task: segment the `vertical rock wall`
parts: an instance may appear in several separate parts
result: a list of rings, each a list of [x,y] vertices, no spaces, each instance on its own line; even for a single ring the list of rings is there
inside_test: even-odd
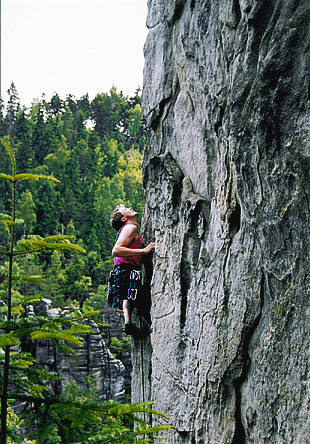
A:
[[[170,421],[176,428],[168,437],[168,444],[310,443],[309,385],[310,275],[310,235],[309,212],[310,174],[310,4],[307,0],[149,0],[147,22],[149,33],[145,46],[145,66],[143,96],[143,107],[148,129],[148,144],[144,164],[144,182],[146,190],[145,237],[157,241],[152,284],[153,353],[146,347],[153,368],[148,372],[149,390],[157,408],[170,416]],[[133,391],[139,393],[139,365],[134,365]]]
[[[59,395],[67,384],[72,382],[76,383],[81,390],[85,389],[88,376],[94,381],[99,400],[104,401],[110,399],[120,402],[125,400],[126,377],[124,364],[113,356],[103,339],[98,326],[95,322],[90,321],[90,325],[92,329],[93,333],[83,336],[84,340],[81,347],[70,344],[70,347],[75,350],[73,354],[67,354],[59,352],[50,341],[46,340],[32,341],[23,344],[24,351],[30,351],[36,359],[40,366],[57,373],[61,380],[54,382],[50,388],[55,395]],[[60,315],[60,309],[56,308],[52,308],[52,301],[48,299],[42,299],[40,303],[36,308],[36,314],[52,318]],[[29,310],[26,316],[32,316],[32,312]]]

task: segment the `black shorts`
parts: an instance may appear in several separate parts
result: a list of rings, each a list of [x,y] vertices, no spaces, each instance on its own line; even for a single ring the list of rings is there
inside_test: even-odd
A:
[[[123,264],[119,265],[116,265],[110,274],[108,286],[108,301],[113,308],[122,308],[122,304],[123,300],[129,300],[134,302],[139,298],[141,290],[141,269],[137,266],[129,264]]]

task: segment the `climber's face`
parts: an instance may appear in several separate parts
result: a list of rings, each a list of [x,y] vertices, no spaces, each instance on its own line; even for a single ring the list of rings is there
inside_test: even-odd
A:
[[[119,209],[121,213],[122,213],[124,218],[126,218],[126,220],[134,218],[139,214],[131,207],[120,206]]]

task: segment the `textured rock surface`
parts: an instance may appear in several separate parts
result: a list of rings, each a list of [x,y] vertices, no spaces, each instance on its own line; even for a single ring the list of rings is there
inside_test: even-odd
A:
[[[145,214],[145,237],[156,241],[152,287],[152,312],[154,335],[152,369],[146,382],[158,409],[168,414],[176,430],[169,435],[168,444],[309,443],[310,418],[309,411],[310,282],[309,261],[310,244],[309,205],[310,181],[310,5],[308,1],[282,0],[148,0],[148,21],[149,33],[145,47],[143,107],[149,131],[144,173],[147,203]],[[139,398],[139,362],[134,362],[134,394]],[[139,360],[138,344],[133,352]]]
[[[103,340],[97,325],[93,321],[91,325],[93,333],[85,336],[85,340],[82,347],[70,346],[75,349],[75,354],[66,354],[60,353],[54,348],[50,342],[45,340],[37,341],[32,345],[33,349],[32,351],[40,365],[48,369],[56,372],[63,380],[59,383],[55,383],[53,389],[58,394],[68,382],[75,382],[82,390],[85,386],[88,375],[94,380],[96,385],[98,396],[100,400],[113,399],[120,402],[124,401],[125,393],[125,369],[122,362],[114,357],[106,346]],[[40,304],[38,314],[51,317],[59,316],[59,310],[52,308],[51,300],[43,299]]]
[[[116,310],[110,307],[107,302],[106,302],[101,313],[102,313],[102,323],[110,327],[103,329],[103,337],[106,347],[111,348],[111,338],[117,338],[120,340],[125,337],[124,334],[124,327],[123,314],[122,310]],[[116,355],[117,359],[121,361],[125,368],[124,374],[121,374],[121,378],[124,378],[125,385],[124,387],[125,391],[125,395],[130,395],[131,391],[131,382],[132,362],[130,348],[130,343],[128,346],[128,351],[123,351]]]

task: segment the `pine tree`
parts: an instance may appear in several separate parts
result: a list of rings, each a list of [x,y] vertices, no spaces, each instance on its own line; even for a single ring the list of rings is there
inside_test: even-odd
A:
[[[33,161],[33,150],[31,144],[31,124],[27,118],[25,109],[22,109],[17,115],[16,117],[14,135],[14,148],[16,161],[22,171],[27,170],[32,167]]]
[[[0,101],[0,137],[2,137],[6,135],[7,133],[7,125],[4,116],[4,102],[1,98]]]
[[[64,110],[64,106],[63,102],[60,98],[56,92],[51,99],[49,105],[49,107],[51,114],[55,116],[62,113]]]
[[[85,325],[80,325],[74,317],[65,321],[68,328],[63,332],[62,327],[63,323],[60,319],[58,323],[53,320],[37,318],[27,319],[21,316],[25,304],[34,303],[41,298],[37,295],[24,297],[18,290],[17,283],[26,281],[33,282],[42,282],[42,276],[20,275],[16,261],[19,257],[43,251],[50,251],[62,249],[86,252],[80,247],[71,243],[71,236],[51,236],[47,237],[33,236],[26,237],[16,244],[15,239],[16,228],[19,222],[16,215],[17,187],[18,183],[25,180],[38,181],[36,180],[57,181],[53,177],[43,176],[26,173],[17,174],[15,157],[9,145],[2,138],[1,143],[6,149],[10,157],[12,166],[12,174],[0,173],[1,178],[12,184],[12,209],[11,214],[1,214],[1,222],[10,230],[9,245],[5,248],[0,248],[0,255],[7,257],[7,276],[6,280],[7,292],[6,296],[2,295],[2,319],[0,323],[0,346],[4,351],[4,355],[0,357],[3,362],[0,375],[2,381],[1,404],[1,444],[7,444],[7,429],[8,405],[9,399],[40,399],[45,388],[37,382],[49,376],[42,370],[37,370],[33,367],[34,361],[31,355],[16,351],[12,355],[12,346],[18,346],[22,338],[30,334],[33,339],[53,339],[55,344],[60,345],[61,340],[79,345],[81,342],[77,334],[89,332],[90,328]],[[14,378],[9,378],[14,372]]]
[[[7,92],[9,96],[6,119],[7,133],[8,135],[13,136],[14,134],[15,124],[16,118],[20,110],[20,100],[15,86],[13,82],[12,82],[10,87]]]
[[[141,104],[136,104],[133,108],[129,109],[128,116],[126,120],[127,130],[126,135],[127,133],[127,138],[125,146],[128,150],[132,147],[138,148],[141,153],[143,151],[146,139],[144,135],[144,128],[142,119]]]
[[[122,93],[118,94],[115,87],[110,89],[110,94],[98,94],[91,103],[91,116],[95,122],[95,129],[100,138],[118,139],[118,136],[120,136],[119,129],[122,125],[127,104],[125,99]]]
[[[31,143],[35,154],[36,165],[42,165],[44,159],[49,152],[50,148],[50,142],[48,132],[45,124],[44,115],[44,111],[42,105],[38,104],[34,118],[33,126],[32,137]]]
[[[87,94],[83,96],[78,100],[77,101],[77,105],[78,109],[84,112],[86,116],[87,120],[89,118],[90,114],[90,105],[89,98],[88,94]]]
[[[36,208],[36,218],[37,222],[35,226],[36,233],[44,237],[47,233],[54,232],[58,232],[59,222],[58,216],[59,214],[59,204],[60,200],[59,196],[59,192],[51,181],[41,181],[34,186],[32,186],[32,192]],[[44,166],[36,169],[37,174],[45,176],[48,174],[48,169]]]
[[[23,233],[25,234],[26,232],[30,234],[33,232],[34,225],[36,221],[35,205],[33,199],[31,191],[27,191],[23,192],[18,200],[17,205],[17,209],[16,214],[17,218],[23,220]]]

